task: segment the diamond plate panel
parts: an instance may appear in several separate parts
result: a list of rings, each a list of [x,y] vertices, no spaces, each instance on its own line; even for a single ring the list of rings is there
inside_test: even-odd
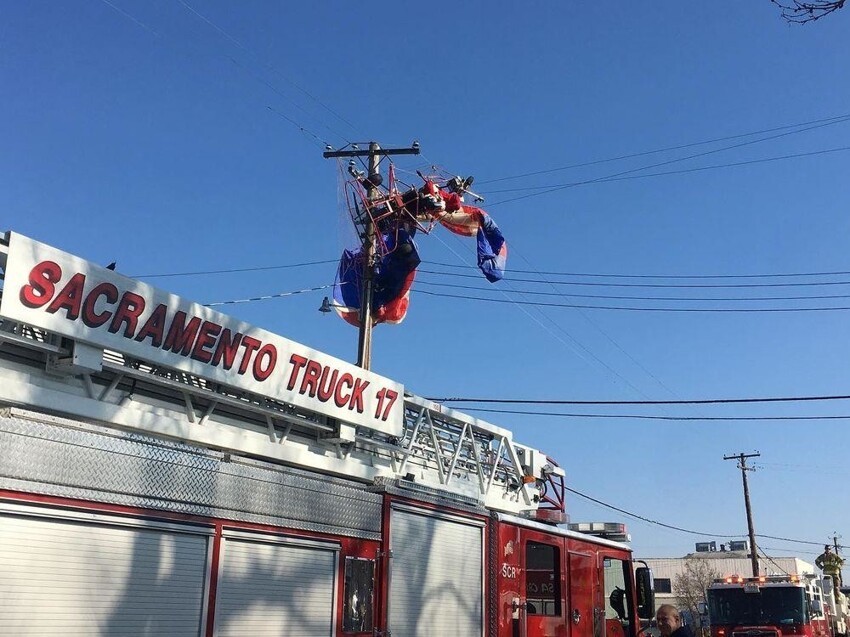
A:
[[[223,454],[177,442],[61,419],[24,417],[8,412],[0,415],[0,487],[28,492],[249,522],[379,540],[382,497],[359,484],[256,461],[230,460]]]

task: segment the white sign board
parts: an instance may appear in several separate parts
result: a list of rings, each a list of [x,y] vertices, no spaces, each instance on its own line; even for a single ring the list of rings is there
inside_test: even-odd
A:
[[[403,385],[325,354],[109,270],[16,233],[11,234],[0,316],[39,327],[99,347],[114,350],[135,358],[170,367],[355,424],[399,436],[403,425]]]

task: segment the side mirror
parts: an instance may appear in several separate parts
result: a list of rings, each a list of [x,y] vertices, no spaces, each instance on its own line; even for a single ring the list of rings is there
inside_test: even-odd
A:
[[[644,619],[651,620],[655,615],[654,583],[651,569],[647,567],[640,567],[635,570],[635,575],[637,594],[637,609],[639,618]]]

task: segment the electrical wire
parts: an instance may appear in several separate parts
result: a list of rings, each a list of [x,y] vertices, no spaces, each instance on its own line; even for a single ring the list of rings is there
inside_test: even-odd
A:
[[[357,127],[329,106],[298,84],[282,73],[274,66],[267,62],[263,62],[259,56],[215,23],[205,15],[201,13],[184,0],[177,0],[183,7],[210,26],[225,38],[240,49],[256,60],[262,62],[269,70],[316,103],[339,120],[347,125],[356,132],[358,131]],[[329,128],[333,132],[341,138],[347,141],[346,137]]]
[[[527,270],[511,268],[512,273],[538,274],[545,275],[606,278],[644,279],[740,279],[763,278],[804,277],[850,275],[850,270],[838,271],[810,272],[796,273],[773,273],[730,275],[708,274],[696,275],[643,274],[601,273],[590,273],[562,271]],[[466,264],[461,265],[435,261],[428,261],[430,265],[462,269],[477,270],[477,266]]]
[[[334,284],[329,284],[325,285],[304,289],[274,294],[235,300],[219,301],[203,304],[208,307],[212,307],[225,305],[247,303],[275,299],[311,292],[334,287]]]
[[[704,145],[759,135],[806,126],[828,122],[845,121],[850,117],[850,112],[848,114],[777,127],[728,136],[702,141],[629,154],[554,168],[536,171],[515,175],[496,178],[477,182],[481,184],[486,184],[512,180],[545,174],[617,161],[678,150]]]
[[[573,187],[605,181],[612,181],[634,173],[680,162],[758,143],[796,134],[850,120],[850,117],[837,121],[818,124],[794,131],[782,133],[762,138],[707,151],[631,169],[609,175],[587,180],[558,185],[543,191],[500,201],[489,205],[493,206],[541,195]]]
[[[689,529],[665,523],[631,512],[598,499],[572,488],[564,486],[564,490],[602,506],[618,512],[632,518],[665,528],[702,537],[724,537],[735,538],[748,536],[741,534],[711,533]],[[761,534],[755,534],[755,537],[768,539],[772,539],[807,545],[822,545],[825,543]],[[839,548],[847,548],[840,545]]]
[[[772,403],[785,402],[810,402],[823,401],[850,400],[850,395],[822,395],[814,396],[766,397],[705,399],[661,400],[640,401],[636,400],[610,400],[600,401],[578,400],[556,400],[518,399],[486,398],[452,397],[435,398],[431,397],[425,399],[443,403],[470,403],[468,402],[495,404],[549,404],[572,405],[682,405],[730,404]]]
[[[277,87],[231,56],[222,53],[222,56],[244,72],[301,111],[310,116],[306,109],[301,106]],[[292,118],[270,107],[266,107],[299,129],[301,133],[312,139],[317,145],[323,148],[330,144],[313,131]],[[138,26],[148,31],[157,38],[166,39],[158,32],[126,11],[118,7],[109,0],[100,0],[105,4]],[[321,125],[340,139],[346,140],[345,136],[334,130],[325,124]],[[180,0],[177,1],[186,8],[203,18],[193,9]],[[186,55],[182,49],[175,47],[174,50]],[[250,53],[246,48],[239,46],[244,50]],[[238,43],[234,38],[228,38]],[[222,31],[217,26],[217,30]]]
[[[748,301],[806,300],[848,299],[850,295],[821,295],[787,296],[743,297],[705,297],[683,296],[642,296],[584,294],[568,292],[549,292],[524,290],[518,293],[526,295],[539,296],[552,296],[564,298],[587,298],[627,300],[666,301],[700,301],[704,302],[717,301],[743,302]],[[485,293],[491,292],[494,288],[487,287],[440,283],[418,280],[416,284],[437,287],[474,290]]]
[[[785,575],[789,575],[789,573],[784,569],[770,556],[764,551],[764,549],[756,544],[756,554],[760,553],[766,560],[770,562]]]
[[[284,269],[303,267],[323,264],[338,263],[335,258],[330,260],[325,260],[278,265],[223,269],[215,270],[193,271],[170,273],[147,274],[131,275],[131,278],[158,278],[217,274],[251,272]]]
[[[510,192],[520,192],[532,190],[544,190],[544,192],[534,193],[530,196],[576,186],[601,183],[606,183],[663,176],[683,174],[764,163],[807,157],[846,151],[850,150],[850,145],[825,149],[779,156],[704,166],[636,175],[627,175],[623,176],[617,175],[567,184],[532,186],[527,187],[494,191],[487,191],[487,195]],[[506,203],[510,199],[499,203]]]
[[[814,421],[837,420],[850,420],[850,415],[816,416],[753,416],[749,417],[741,416],[716,417],[702,416],[667,416],[636,414],[614,414],[580,413],[550,412],[482,408],[471,406],[466,409],[474,412],[566,418],[603,419],[620,419],[686,422],[746,422],[769,421]]]
[[[720,308],[716,307],[704,308],[678,308],[656,307],[616,306],[539,302],[526,302],[525,306],[593,309],[600,310],[641,312],[702,313],[774,313],[844,311],[850,310],[850,306],[822,307],[802,307],[780,308],[775,307],[759,308]],[[494,303],[513,303],[513,301],[464,295],[447,294],[415,289],[414,293],[446,298],[453,298]]]
[[[587,287],[616,288],[674,289],[753,289],[785,287],[808,287],[846,285],[850,285],[850,280],[833,281],[775,283],[745,283],[723,284],[708,284],[698,283],[690,284],[678,283],[674,284],[632,283],[619,283],[576,281],[554,281],[546,279],[538,279],[522,277],[504,277],[504,281]],[[480,280],[480,275],[453,273],[449,273],[426,269],[418,269],[419,273],[441,275],[458,278],[469,278]]]

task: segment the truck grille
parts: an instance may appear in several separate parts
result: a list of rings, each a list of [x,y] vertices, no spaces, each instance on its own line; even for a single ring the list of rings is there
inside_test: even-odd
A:
[[[770,628],[745,628],[732,631],[732,637],[780,637],[780,634],[778,630]]]

